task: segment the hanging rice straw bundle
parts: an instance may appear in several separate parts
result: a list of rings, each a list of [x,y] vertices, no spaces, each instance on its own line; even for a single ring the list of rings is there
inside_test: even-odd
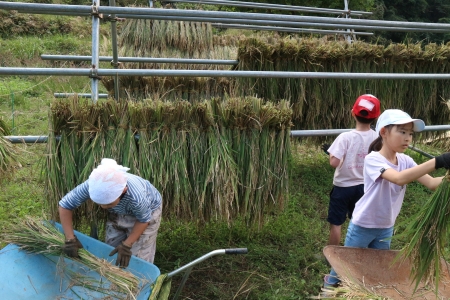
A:
[[[7,178],[12,175],[17,166],[21,166],[20,161],[21,163],[20,155],[23,151],[21,148],[17,147],[2,136],[10,134],[9,128],[2,118],[0,118],[0,180]]]
[[[80,286],[94,291],[99,292],[122,299],[135,299],[139,291],[139,284],[144,281],[133,274],[111,264],[107,261],[99,258],[84,249],[79,249],[79,258],[71,258],[85,266],[90,270],[96,271],[101,277],[100,279],[94,279],[88,276],[84,276],[69,269],[63,264],[58,263],[58,270],[61,269],[59,273],[63,274],[70,279],[71,286]],[[64,241],[64,235],[58,229],[48,222],[43,221],[27,217],[25,220],[19,221],[9,226],[7,231],[2,234],[2,239],[4,242],[16,244],[22,249],[28,252],[50,256],[65,257],[62,248]],[[104,279],[108,280],[112,284],[105,286]]]
[[[411,274],[416,283],[415,290],[421,281],[431,284],[435,284],[436,291],[437,293],[441,272],[441,258],[445,248],[448,244],[448,239],[450,215],[450,174],[447,173],[442,182],[429,200],[423,205],[421,209],[407,226],[404,233],[399,236],[410,242],[402,249],[401,254],[402,258],[411,260],[412,267]]]

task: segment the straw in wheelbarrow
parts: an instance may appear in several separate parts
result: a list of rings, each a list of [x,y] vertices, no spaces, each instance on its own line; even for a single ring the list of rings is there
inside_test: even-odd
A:
[[[65,267],[64,260],[60,260],[57,267],[58,272],[69,278],[70,286],[80,286],[84,288],[122,299],[136,299],[136,296],[139,292],[139,287],[140,279],[130,272],[117,267],[104,260],[97,257],[84,249],[79,249],[79,258],[71,258],[85,266],[90,270],[94,270],[101,276],[100,280],[79,274]],[[64,236],[58,229],[48,222],[27,217],[23,220],[11,224],[2,235],[3,241],[18,245],[22,249],[28,252],[50,256],[64,257],[65,255],[62,250],[64,242]],[[107,279],[112,285],[105,286],[102,278]]]
[[[431,284],[435,284],[436,291],[437,293],[441,272],[441,257],[446,246],[448,246],[448,236],[450,232],[450,176],[448,171],[442,182],[433,194],[421,208],[420,210],[407,225],[405,231],[397,237],[401,237],[410,242],[401,250],[401,257],[411,260],[412,267],[411,274],[415,282],[415,290],[421,281]]]

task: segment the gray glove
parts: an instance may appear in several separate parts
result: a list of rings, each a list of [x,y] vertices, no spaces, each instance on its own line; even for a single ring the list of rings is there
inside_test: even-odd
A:
[[[131,248],[123,243],[123,242],[117,246],[114,250],[113,249],[109,255],[109,256],[113,256],[114,254],[118,253],[116,261],[116,266],[122,267],[124,268],[128,267],[130,259],[131,259],[132,251],[131,253]]]
[[[83,248],[83,246],[76,236],[75,235],[73,239],[66,240],[63,246],[62,247],[63,252],[68,256],[74,258],[79,258],[78,251],[78,250]]]

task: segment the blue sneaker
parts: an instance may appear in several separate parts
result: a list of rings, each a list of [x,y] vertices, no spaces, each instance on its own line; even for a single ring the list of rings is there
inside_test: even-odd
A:
[[[339,280],[335,277],[329,274],[328,274],[324,276],[324,282],[323,287],[326,288],[337,288],[340,284],[340,280]]]

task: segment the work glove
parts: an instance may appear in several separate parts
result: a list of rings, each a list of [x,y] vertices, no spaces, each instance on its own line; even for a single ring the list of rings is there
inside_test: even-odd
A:
[[[130,259],[131,259],[132,252],[131,251],[131,247],[126,245],[123,242],[117,246],[114,250],[113,249],[109,255],[110,256],[112,256],[117,253],[116,266],[122,267],[124,268],[128,267]]]
[[[448,169],[450,169],[450,152],[448,152],[441,155],[435,157],[435,169],[443,168]]]
[[[329,149],[331,145],[329,144],[323,144],[321,147],[322,150],[328,155],[329,155],[328,149]]]
[[[83,246],[76,236],[74,236],[74,238],[67,240],[65,240],[65,242],[63,246],[62,247],[63,252],[68,256],[74,258],[79,258],[78,251],[78,250],[83,248]]]

